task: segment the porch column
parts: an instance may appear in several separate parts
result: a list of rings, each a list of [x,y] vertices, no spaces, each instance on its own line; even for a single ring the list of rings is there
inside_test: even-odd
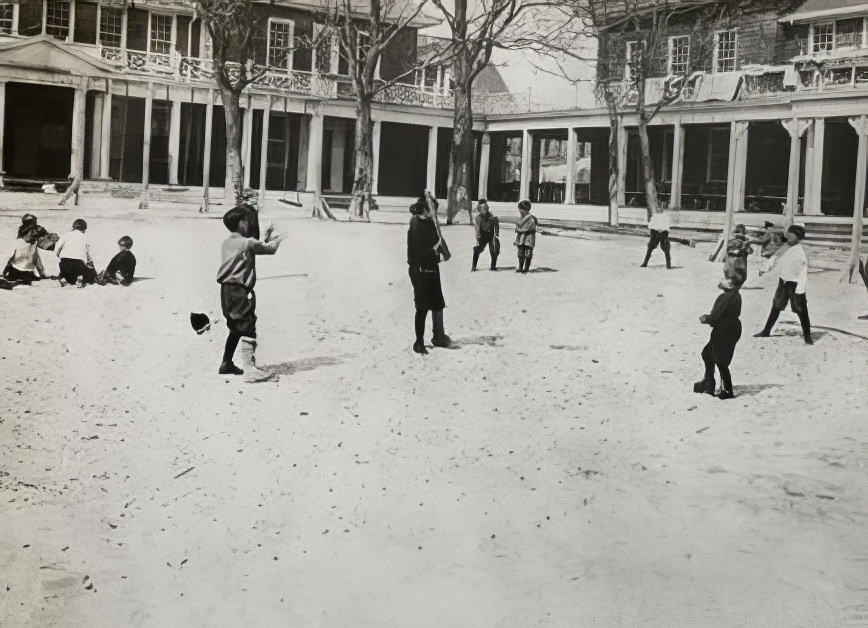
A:
[[[112,83],[111,79],[107,79],[107,88],[102,103],[101,133],[99,151],[99,177],[102,179],[109,179],[110,165],[111,133],[112,91]]]
[[[248,102],[244,114],[242,132],[242,150],[243,180],[242,184],[245,189],[250,188],[250,161],[252,146],[252,135],[253,113],[252,101],[248,96]]]
[[[150,150],[152,127],[153,83],[147,83],[147,90],[144,116],[143,143],[142,192],[139,209],[147,209],[149,205],[149,170]]]
[[[263,113],[263,120],[261,138],[259,184],[259,202],[260,212],[263,208],[265,199],[267,168],[268,146],[270,117],[270,113],[272,102],[272,96],[267,96],[266,106]]]
[[[429,130],[426,179],[426,188],[430,190],[436,195],[436,173],[438,145],[438,126],[431,126]]]
[[[74,93],[71,138],[71,158],[70,173],[79,176],[83,178],[84,172],[85,132],[86,102],[86,89],[82,87],[75,89]]]
[[[822,215],[822,185],[824,154],[825,128],[825,119],[817,117],[808,132],[808,154],[806,158],[805,189],[805,199],[804,214],[809,215]]]
[[[181,124],[181,102],[178,100],[172,100],[171,105],[169,130],[168,169],[168,179],[170,185],[178,185],[178,179],[180,148]]]
[[[491,138],[489,133],[485,132],[482,137],[482,143],[480,159],[480,163],[478,187],[478,198],[488,198],[487,186],[490,167],[490,148]]]
[[[746,191],[746,178],[748,147],[750,136],[750,124],[746,122],[737,129],[737,145],[735,159],[735,167],[733,183],[734,194],[733,201],[733,213],[737,213],[743,211]]]
[[[307,165],[307,176],[306,191],[314,193],[317,197],[321,195],[322,150],[324,117],[320,114],[316,113],[311,116],[309,121],[308,142]]]
[[[575,204],[575,188],[576,166],[577,140],[576,132],[574,128],[568,128],[567,147],[567,167],[565,181],[565,187],[564,204],[571,205]]]
[[[740,206],[743,200],[743,196],[739,197],[740,184],[739,179],[743,179],[744,165],[742,156],[744,153],[741,149],[741,137],[746,133],[749,123],[742,121],[731,121],[728,161],[727,186],[727,195],[723,233],[724,245],[723,249],[725,252],[732,229],[733,218],[736,208]]]
[[[790,135],[791,139],[788,182],[787,201],[785,223],[788,225],[792,224],[798,203],[798,195],[801,153],[800,152],[800,144],[802,136],[810,124],[809,120],[801,120],[794,117],[791,119],[781,120],[781,123]]]
[[[617,197],[617,205],[623,208],[626,204],[626,183],[627,167],[628,145],[628,133],[622,117],[618,122],[617,132],[618,168]],[[616,223],[617,225],[617,217],[615,217]]]
[[[520,176],[520,190],[519,195],[521,201],[529,198],[530,190],[531,159],[532,141],[532,136],[528,129],[524,129],[522,137],[522,154]]]
[[[3,177],[5,173],[3,159],[5,128],[5,104],[6,82],[0,82],[0,190],[4,187]]]
[[[371,176],[372,185],[371,190],[372,195],[378,195],[379,168],[380,158],[381,121],[377,120],[373,120],[372,143],[372,162],[373,172]]]
[[[683,127],[680,120],[675,122],[674,127],[671,183],[669,208],[682,208],[683,169],[684,148],[685,144]]]
[[[205,118],[205,124],[203,154],[203,199],[200,211],[209,212],[209,192],[210,180],[211,150],[213,127],[214,89],[208,89]]]
[[[91,151],[89,169],[90,177],[95,178],[99,177],[100,159],[101,135],[102,130],[101,119],[104,107],[103,103],[105,95],[101,93],[96,93],[94,99],[94,106],[92,115],[91,134],[90,141]]]
[[[866,187],[866,171],[868,171],[868,117],[864,114],[857,118],[850,118],[849,123],[855,129],[859,139],[858,146],[856,172],[852,238],[849,265],[851,276],[853,270],[859,263],[865,209]]]

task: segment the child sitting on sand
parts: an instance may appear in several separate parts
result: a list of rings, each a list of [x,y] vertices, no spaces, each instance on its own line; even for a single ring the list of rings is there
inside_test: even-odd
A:
[[[7,262],[2,274],[4,278],[11,282],[17,282],[27,285],[44,277],[44,269],[39,255],[37,242],[38,238],[38,228],[33,224],[19,229],[19,237],[16,241],[15,247]]]
[[[94,284],[97,275],[90,252],[90,246],[86,237],[87,223],[82,219],[76,219],[73,223],[73,230],[66,236],[60,239],[55,247],[55,252],[60,259],[59,266],[59,279],[62,286],[73,283],[78,287],[82,287],[86,284]]]
[[[714,377],[715,367],[719,370],[721,378],[721,388],[717,398],[722,400],[733,398],[734,394],[729,366],[733,356],[735,347],[741,335],[740,315],[742,302],[739,289],[743,281],[739,271],[734,271],[738,277],[721,281],[718,286],[723,292],[717,298],[710,313],[700,316],[700,323],[711,325],[712,329],[709,341],[702,350],[701,356],[705,366],[705,373],[702,380],[694,384],[694,392],[715,395],[715,381]]]
[[[109,284],[128,286],[132,283],[136,266],[136,259],[131,250],[133,243],[132,237],[124,235],[118,240],[119,252],[113,257],[108,266],[97,278],[97,283],[101,285]]]

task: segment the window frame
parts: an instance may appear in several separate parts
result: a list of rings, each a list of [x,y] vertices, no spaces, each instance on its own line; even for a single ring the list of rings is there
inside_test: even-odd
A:
[[[73,34],[74,24],[75,7],[74,0],[43,0],[42,30],[43,34],[63,41],[69,42]],[[61,4],[66,6],[66,16],[65,35],[54,34],[49,32],[49,28],[65,28],[61,25],[53,24],[49,24],[49,9],[53,7]]]
[[[268,17],[268,26],[266,42],[266,66],[270,68],[277,68],[289,71],[293,70],[294,52],[295,26],[295,20],[283,18]],[[271,61],[272,45],[272,24],[289,24],[289,44],[286,56],[286,66],[272,65]]]
[[[728,73],[738,71],[739,32],[738,28],[716,30],[714,33],[714,48],[713,61],[714,73]],[[732,49],[732,57],[721,58],[721,37],[732,33],[734,39]],[[721,69],[721,62],[727,63],[731,61],[732,65],[732,69]]]
[[[176,24],[176,14],[159,12],[153,11],[149,11],[148,20],[148,30],[147,53],[150,54],[171,55],[175,47],[176,35],[175,36]],[[169,18],[169,40],[154,39],[154,18]],[[155,41],[162,43],[168,43],[168,51],[164,52],[155,50],[153,46]]]
[[[2,2],[0,5],[7,5],[12,11],[11,19],[8,31],[0,29],[0,35],[18,35],[19,2]]]
[[[126,17],[126,10],[113,7],[103,6],[100,2],[99,6],[99,16],[97,28],[97,41],[99,46],[108,48],[123,49],[125,45]],[[119,30],[117,34],[118,46],[108,44],[103,41],[103,34],[109,32],[103,30],[103,21],[105,16],[116,14],[119,19]],[[113,37],[116,33],[110,33]]]
[[[689,73],[690,69],[691,36],[689,35],[679,35],[668,37],[667,70],[667,74],[671,76],[676,74],[673,71],[673,65],[676,63],[674,59],[675,45],[676,40],[686,40],[686,57],[683,63],[685,67],[683,74],[685,75]]]
[[[634,75],[635,69],[632,61],[634,54],[632,51],[634,47],[638,46],[640,43],[644,44],[644,40],[633,40],[625,42],[625,56],[624,75],[623,77],[625,81],[632,82],[636,80]]]

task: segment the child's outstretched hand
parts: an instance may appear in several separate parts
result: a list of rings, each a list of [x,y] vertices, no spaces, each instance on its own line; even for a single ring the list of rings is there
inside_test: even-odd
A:
[[[272,222],[266,229],[264,233],[264,242],[270,242],[273,238],[274,226]]]
[[[699,317],[699,319],[700,323],[705,324],[707,321],[707,316],[708,315],[704,314]]]

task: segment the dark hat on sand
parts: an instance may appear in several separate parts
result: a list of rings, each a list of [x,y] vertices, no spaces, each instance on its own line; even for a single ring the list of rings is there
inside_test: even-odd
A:
[[[84,231],[87,229],[88,225],[84,219],[75,219],[72,226],[73,230],[77,230]]]
[[[518,204],[518,208],[522,210],[529,211],[531,210],[531,201],[526,199],[521,201]]]
[[[805,239],[806,232],[804,227],[800,225],[794,224],[787,229],[787,233],[793,233],[801,240]]]

